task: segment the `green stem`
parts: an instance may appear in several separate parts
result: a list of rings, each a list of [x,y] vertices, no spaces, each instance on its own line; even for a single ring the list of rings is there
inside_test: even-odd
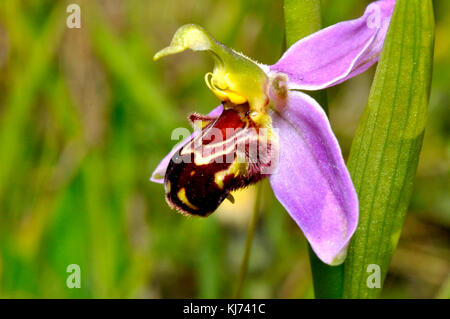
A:
[[[321,28],[321,23],[320,0],[284,0],[285,30],[286,47],[288,48],[301,38],[305,37]],[[343,265],[339,266],[329,266],[320,261],[312,250],[308,245],[309,249],[310,261],[313,279],[315,295],[316,298],[340,298],[342,295],[343,281]],[[328,115],[328,100],[326,90],[307,93],[316,99]]]
[[[320,0],[284,0],[285,35],[286,47],[287,49],[296,42],[301,39],[321,29],[321,17]],[[320,91],[307,92],[311,96],[320,104],[328,115],[328,99],[326,90],[322,90]]]
[[[259,182],[256,186],[256,196],[255,200],[252,214],[247,233],[245,248],[244,253],[241,264],[239,277],[236,291],[235,298],[237,299],[241,298],[242,290],[248,268],[248,264],[251,251],[253,238],[261,205],[261,198],[262,192],[263,182]]]
[[[338,299],[342,298],[343,283],[344,275],[344,269],[343,265],[337,266],[330,266],[322,262],[316,255],[313,251],[310,245],[308,243],[308,248],[309,252],[311,269],[312,269],[313,281],[315,296],[315,298],[320,299]]]
[[[284,0],[284,15],[285,23],[286,41],[287,47],[289,47],[300,39],[305,37],[321,29],[321,19],[320,0]]]

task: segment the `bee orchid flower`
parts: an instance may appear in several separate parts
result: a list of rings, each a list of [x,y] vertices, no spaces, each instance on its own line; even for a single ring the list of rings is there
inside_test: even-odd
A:
[[[289,48],[276,64],[269,66],[258,63],[218,42],[202,28],[193,24],[183,26],[177,30],[170,45],[156,54],[154,59],[181,52],[187,49],[209,52],[215,61],[214,71],[205,75],[206,84],[223,103],[206,115],[192,114],[190,118],[197,128],[192,135],[178,144],[161,162],[152,175],[151,181],[165,184],[166,201],[173,208],[184,214],[206,216],[215,211],[223,200],[230,197],[230,192],[257,182],[265,177],[269,178],[274,194],[301,229],[316,254],[325,264],[336,265],[342,263],[345,258],[348,244],[356,228],[358,220],[358,199],[338,143],[325,113],[316,100],[301,91],[320,90],[338,84],[363,72],[378,61],[396,0],[380,0],[369,5],[363,16],[357,19],[336,24],[300,40]]]

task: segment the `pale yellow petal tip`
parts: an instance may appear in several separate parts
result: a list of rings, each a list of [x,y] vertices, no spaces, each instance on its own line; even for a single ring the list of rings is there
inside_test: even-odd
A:
[[[331,266],[337,266],[342,264],[345,260],[347,256],[348,246],[346,246],[341,250],[329,264]]]
[[[189,24],[181,27],[176,31],[172,39],[170,46],[165,48],[158,52],[154,55],[153,60],[155,61],[165,56],[174,54],[182,52],[188,49],[199,51],[210,50],[214,41],[210,35],[201,27],[193,24]]]
[[[174,54],[182,52],[186,50],[186,48],[181,47],[169,46],[159,51],[153,56],[153,60],[156,61],[163,57]]]

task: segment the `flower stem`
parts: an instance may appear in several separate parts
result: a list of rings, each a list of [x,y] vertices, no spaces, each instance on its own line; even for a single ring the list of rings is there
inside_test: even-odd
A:
[[[316,299],[338,299],[342,298],[343,287],[344,273],[344,269],[343,265],[335,266],[330,266],[322,262],[316,255],[313,251],[310,245],[308,244],[309,255],[311,268],[313,277],[313,281],[315,296]]]
[[[321,25],[320,0],[284,0],[284,8],[286,40],[286,47],[288,48],[298,40],[320,29]],[[343,265],[337,266],[330,266],[325,264],[319,259],[308,244],[315,295],[316,298],[341,298],[343,286]],[[328,115],[328,100],[326,90],[314,92],[308,92],[312,97],[316,99]]]
[[[301,39],[321,29],[321,13],[320,0],[284,0],[285,37],[286,44],[286,48],[288,48],[296,42]],[[326,90],[322,90],[320,91],[312,91],[307,93],[311,96],[320,104],[328,115],[328,99]]]
[[[248,269],[249,258],[251,253],[252,243],[256,226],[261,205],[261,199],[263,186],[263,182],[259,182],[256,186],[256,195],[252,214],[247,233],[245,248],[240,268],[240,272],[236,291],[235,298],[237,299],[241,298],[242,290],[245,279]]]

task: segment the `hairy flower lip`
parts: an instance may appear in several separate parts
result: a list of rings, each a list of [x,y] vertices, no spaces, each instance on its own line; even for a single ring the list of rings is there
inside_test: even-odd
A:
[[[164,179],[164,183],[166,187],[166,199],[170,206],[183,213],[201,216],[206,216],[215,211],[222,201],[228,197],[229,192],[252,184],[267,176],[271,169],[276,166],[278,151],[277,141],[269,128],[259,127],[252,119],[252,114],[247,103],[239,105],[226,104],[220,116],[210,121],[205,116],[199,119],[207,119],[207,124],[203,126],[199,135],[194,137],[181,148],[172,158],[167,168]]]
[[[232,97],[225,95],[220,98],[242,102],[241,97],[247,99],[256,117],[267,113],[272,127],[279,129],[280,162],[276,171],[269,177],[274,194],[302,230],[317,256],[324,262],[330,265],[338,265],[344,261],[348,244],[356,228],[358,220],[358,198],[342,156],[338,142],[331,129],[330,123],[321,107],[314,99],[298,90],[312,90],[321,89],[338,84],[365,71],[378,60],[396,0],[380,0],[370,4],[360,18],[339,23],[315,33],[299,41],[289,48],[277,63],[271,66],[257,63],[227,48],[232,54],[224,56],[243,58],[249,68],[237,71],[233,67],[243,68],[241,63],[227,65],[227,70],[233,70],[230,82],[240,84],[235,87],[228,85],[210,85],[220,89],[231,88],[231,93],[239,93]],[[178,144],[161,162],[153,174],[151,180],[160,183],[172,156],[200,131],[196,131],[188,138]],[[224,108],[220,105],[210,113],[220,117]],[[209,50],[196,42],[190,49],[197,50]],[[253,83],[252,70],[258,75]],[[253,90],[256,84],[257,95]],[[274,110],[266,108],[269,104]],[[225,94],[222,90],[218,95]],[[240,94],[249,92],[254,94]]]

